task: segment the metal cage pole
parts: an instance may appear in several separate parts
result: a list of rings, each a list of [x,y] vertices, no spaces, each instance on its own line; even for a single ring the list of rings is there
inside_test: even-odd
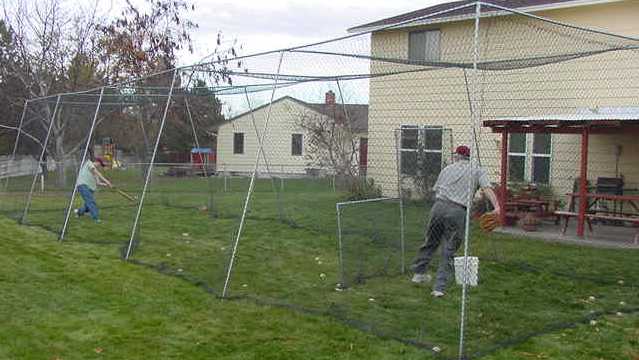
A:
[[[342,89],[339,80],[336,80],[336,84],[340,95],[340,100],[342,104],[342,110],[344,114],[346,121],[346,128],[349,133],[352,151],[355,152],[355,146],[353,142],[353,131],[351,119],[348,112],[344,98]],[[357,167],[358,171],[357,176],[358,176],[358,182],[362,176],[361,173],[360,164],[359,152],[358,150],[356,160],[357,158]],[[352,162],[348,165],[352,166]],[[365,187],[368,184],[364,183]],[[367,179],[362,179],[365,181]],[[361,144],[357,143],[361,146]],[[352,161],[352,156],[351,159]],[[358,149],[359,150],[359,146]]]
[[[466,317],[467,288],[468,260],[470,225],[470,214],[472,206],[472,201],[476,184],[474,178],[477,162],[472,160],[478,158],[477,147],[471,153],[470,165],[471,169],[471,175],[469,178],[469,194],[466,206],[466,214],[464,244],[464,261],[462,281],[462,293],[460,315],[460,323],[459,352],[458,356],[459,360],[464,360],[464,348]],[[479,31],[481,11],[481,2],[475,3],[475,17],[473,47],[473,96],[468,98],[471,103],[471,127],[470,136],[475,141],[475,129],[477,118],[476,98],[477,74],[479,58]]]
[[[345,288],[345,278],[343,258],[342,234],[341,219],[341,214],[340,209],[341,203],[337,203],[336,206],[337,228],[337,236],[338,256],[340,276],[340,288]]]
[[[396,152],[397,186],[400,215],[400,237],[401,259],[401,271],[403,275],[405,272],[405,224],[403,194],[401,181],[401,177],[402,171],[400,150],[401,133],[401,129],[399,130],[395,130],[395,138]]]
[[[344,99],[343,94],[339,80],[336,80],[336,84],[338,91],[340,95],[340,100],[342,104],[342,110],[344,114],[346,122],[346,127],[351,135],[353,135],[351,126],[352,126],[351,120],[349,115],[347,109]],[[352,140],[353,140],[351,136],[351,146],[353,146]],[[358,177],[361,176],[358,170]],[[359,160],[357,165],[359,170]],[[334,170],[334,175],[338,175],[337,174]],[[352,163],[348,165],[352,166]]]
[[[201,158],[203,167],[202,172],[204,177],[206,177],[208,189],[208,199],[207,208],[209,216],[214,216],[213,208],[214,204],[213,192],[214,186],[210,176],[209,175],[209,158],[208,154]],[[189,103],[188,98],[185,93],[184,99],[186,111],[192,130],[195,143],[198,150],[201,149],[199,140],[195,124],[193,120],[192,114]],[[193,77],[193,71],[190,76]]]
[[[185,96],[184,100],[185,102],[185,107],[188,119],[189,119],[190,124],[193,134],[195,143],[197,148],[200,149],[200,144],[195,125],[192,117],[192,113],[190,109],[190,106],[188,101],[188,97]],[[203,172],[205,173],[205,176],[208,176],[208,157],[202,158],[204,166]]]
[[[55,119],[56,118],[60,102],[60,96],[58,96],[56,102],[53,113],[51,117],[50,122],[44,142],[42,145],[42,150],[39,159],[38,166],[42,166],[42,164],[48,143]],[[30,189],[22,216],[20,220],[20,223],[24,224],[26,221],[29,209],[32,201],[32,197],[37,180],[38,175],[37,171],[33,177],[32,183]],[[44,165],[47,166],[47,164]]]
[[[29,101],[30,100],[26,100],[24,104],[23,112],[22,112],[21,116],[17,130],[16,137],[13,148],[11,156],[9,160],[8,167],[10,169],[14,162],[20,138],[20,134],[22,133],[22,128],[26,114],[27,109]],[[6,192],[8,188],[8,184],[9,182],[10,176],[7,176],[5,182],[3,191]]]
[[[171,85],[160,125],[156,139],[150,163],[147,169],[143,190],[139,200],[138,207],[132,228],[128,246],[125,254],[124,259],[128,260],[131,254],[136,232],[138,227],[142,209],[146,195],[150,179],[152,175],[153,167],[163,132],[170,105],[172,98],[174,87],[178,73],[177,69],[174,69]]]
[[[284,220],[285,216],[280,194],[277,189],[277,186],[275,182],[275,179],[270,169],[270,166],[267,158],[266,153],[263,148],[263,139],[260,135],[255,118],[252,105],[247,91],[246,87],[244,87],[244,92],[247,104],[251,118],[252,125],[255,131],[258,144],[258,152],[262,157],[264,161],[267,173],[268,173],[271,180],[273,191],[275,192],[278,209],[280,220]],[[280,183],[281,191],[283,191],[283,181],[280,177]],[[283,166],[282,164],[282,173],[284,173]]]
[[[227,268],[227,272],[221,297],[225,298],[227,293],[234,263],[237,253],[238,246],[242,233],[247,213],[248,207],[255,184],[255,180],[259,165],[260,159],[260,151],[257,151],[254,168],[251,178],[248,191],[245,200],[238,230],[234,242],[231,257]],[[267,131],[272,109],[272,106],[279,78],[282,62],[283,62],[284,52],[280,53],[279,61],[269,104],[267,115],[261,136],[263,137],[259,142],[263,141]]]
[[[467,96],[469,104],[469,109],[471,116],[473,120],[472,133],[472,139],[474,146],[473,151],[476,152],[476,157],[478,161],[478,165],[481,166],[481,159],[479,145],[478,135],[474,125],[476,123],[480,123],[480,117],[475,118],[475,113],[479,112],[477,111],[476,104],[472,105],[477,101],[472,98],[470,91],[468,78],[467,71],[464,67],[463,71],[466,89]],[[473,70],[476,71],[476,61],[474,64]],[[476,77],[474,85],[476,86]],[[480,4],[477,5],[480,6]]]
[[[86,144],[83,153],[82,159],[79,167],[71,197],[69,201],[62,230],[60,234],[59,241],[63,241],[66,234],[67,229],[71,211],[77,191],[77,183],[79,176],[79,174],[86,160],[86,157],[88,152],[95,127],[98,115],[100,111],[102,101],[104,93],[104,86],[100,90],[100,94],[97,105],[89,132],[86,139]]]

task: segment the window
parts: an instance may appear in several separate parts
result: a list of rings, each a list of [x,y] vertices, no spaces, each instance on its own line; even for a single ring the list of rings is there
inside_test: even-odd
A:
[[[440,37],[441,35],[439,30],[429,30],[427,31],[415,31],[409,33],[409,53],[408,55],[410,60],[439,61],[440,59]]]
[[[303,134],[292,134],[291,141],[291,155],[296,156],[301,156],[303,151]]]
[[[419,130],[418,126],[406,125],[408,126],[402,126],[400,134],[400,165],[402,174],[415,175],[416,171],[418,140],[418,136]]]
[[[233,146],[233,153],[236,154],[244,154],[244,133],[234,133]]]
[[[550,173],[551,151],[551,134],[533,134],[532,168],[532,174],[531,179],[533,183],[548,184],[550,181]]]
[[[512,133],[509,139],[509,166],[509,181],[520,182],[528,181],[539,184],[548,184],[550,180],[552,139],[550,134],[524,134]]]
[[[508,159],[509,167],[509,171],[508,175],[510,181],[519,182],[525,181],[526,171],[526,134],[514,133],[510,134]]]
[[[432,176],[436,179],[442,167],[442,137],[443,129],[439,127],[421,127],[413,125],[406,125],[401,127],[400,150],[400,161],[401,171],[403,175],[431,177]]]

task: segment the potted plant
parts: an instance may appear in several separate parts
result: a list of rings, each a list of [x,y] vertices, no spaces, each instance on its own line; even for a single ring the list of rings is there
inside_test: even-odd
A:
[[[521,225],[523,230],[526,231],[536,231],[540,221],[536,214],[531,212],[527,212],[523,217],[521,220]]]

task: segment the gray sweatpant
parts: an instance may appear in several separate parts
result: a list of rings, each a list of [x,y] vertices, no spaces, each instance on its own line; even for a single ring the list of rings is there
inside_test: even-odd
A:
[[[421,274],[425,273],[437,248],[443,243],[441,254],[442,256],[438,269],[434,286],[434,290],[440,291],[444,291],[449,280],[454,271],[453,264],[455,254],[462,242],[463,236],[465,230],[466,212],[465,208],[452,202],[441,200],[437,200],[431,210],[430,216],[430,220],[425,232],[425,240],[423,245],[419,249],[417,257],[414,262],[412,267],[414,272]]]

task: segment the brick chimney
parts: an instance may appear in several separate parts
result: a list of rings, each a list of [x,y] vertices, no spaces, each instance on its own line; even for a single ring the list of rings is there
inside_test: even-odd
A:
[[[325,95],[325,104],[330,105],[334,105],[336,104],[335,93],[331,90],[329,90]]]

